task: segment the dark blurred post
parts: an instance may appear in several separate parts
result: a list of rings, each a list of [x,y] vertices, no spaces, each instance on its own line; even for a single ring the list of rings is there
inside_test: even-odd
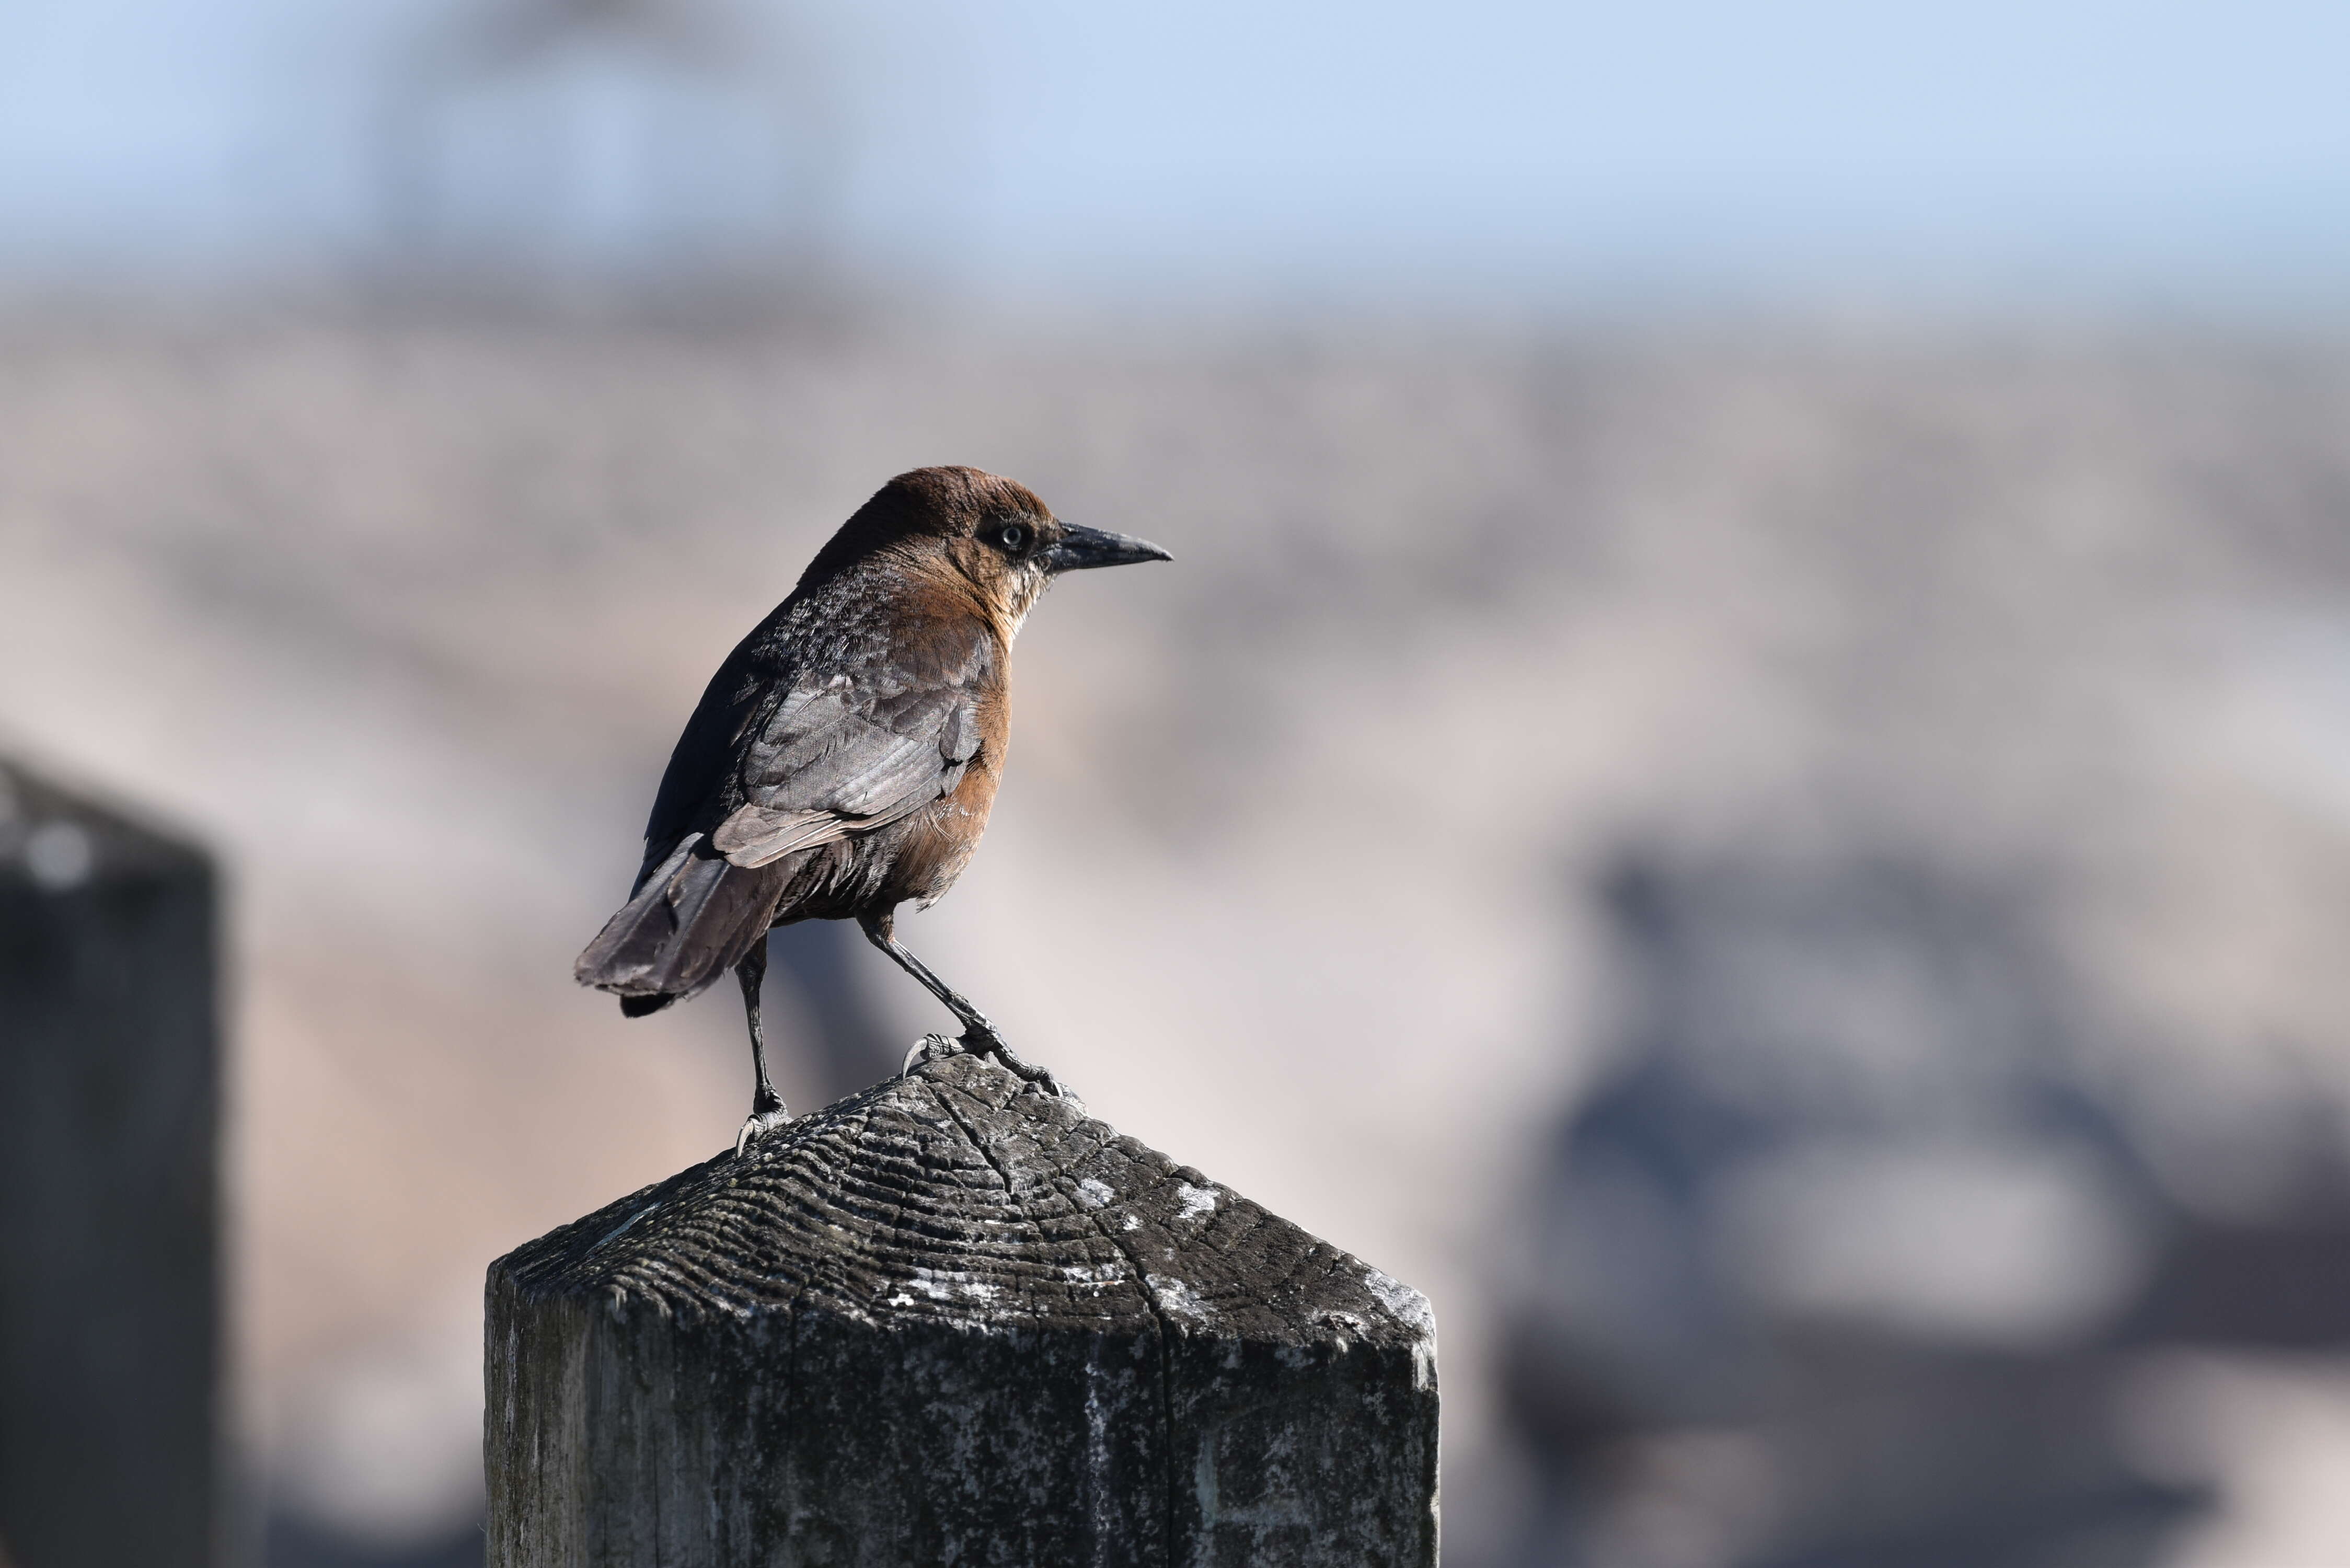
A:
[[[217,1147],[220,1078],[215,981],[214,876],[205,856],[0,764],[0,1538],[17,1568],[212,1568],[223,1559]]]

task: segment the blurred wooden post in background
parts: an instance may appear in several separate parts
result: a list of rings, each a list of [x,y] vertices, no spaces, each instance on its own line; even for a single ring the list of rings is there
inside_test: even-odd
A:
[[[794,1125],[738,1160],[725,1154],[520,1248],[490,1269],[486,1432],[492,1568],[806,1564],[867,1567],[1280,1564],[1284,1568],[1423,1568],[1437,1562],[1437,1400],[1433,1322],[1424,1297],[1207,1179],[974,1058],[931,1062]]]
[[[220,1084],[215,978],[214,876],[201,853],[0,763],[0,1536],[17,1568],[214,1568],[224,1531],[216,1155]]]

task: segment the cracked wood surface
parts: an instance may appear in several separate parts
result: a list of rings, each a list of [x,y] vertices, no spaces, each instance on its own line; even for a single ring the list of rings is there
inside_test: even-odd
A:
[[[652,1564],[1424,1564],[1436,1561],[1434,1320],[1419,1293],[1188,1168],[974,1057],[936,1061],[791,1125],[737,1159],[724,1154],[527,1244],[492,1266],[489,1286],[490,1561],[505,1568]]]

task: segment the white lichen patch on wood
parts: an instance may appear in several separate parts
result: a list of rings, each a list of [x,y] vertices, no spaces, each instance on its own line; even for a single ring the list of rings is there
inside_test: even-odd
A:
[[[1375,1268],[1364,1270],[1364,1283],[1379,1301],[1399,1320],[1432,1335],[1436,1326],[1432,1307],[1424,1294]]]
[[[890,1305],[911,1304],[914,1292],[933,1301],[967,1300],[976,1302],[990,1301],[1001,1293],[1002,1286],[963,1272],[930,1270],[918,1267],[901,1291],[887,1298]]]
[[[1154,1303],[1161,1312],[1192,1322],[1204,1323],[1210,1320],[1210,1311],[1191,1286],[1183,1281],[1154,1274],[1145,1276],[1145,1284]]]

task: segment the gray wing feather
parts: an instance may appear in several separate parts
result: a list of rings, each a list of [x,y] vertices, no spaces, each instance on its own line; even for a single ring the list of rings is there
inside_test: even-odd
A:
[[[973,693],[965,686],[913,690],[862,687],[837,677],[823,688],[789,691],[742,754],[745,802],[715,828],[711,842],[733,865],[756,867],[796,851],[869,831],[900,819],[953,789],[980,747],[980,727]]]
[[[847,820],[829,812],[804,812],[775,809],[751,805],[740,808],[723,820],[712,836],[712,843],[731,864],[749,867],[765,865],[786,855],[846,837],[850,830]]]

